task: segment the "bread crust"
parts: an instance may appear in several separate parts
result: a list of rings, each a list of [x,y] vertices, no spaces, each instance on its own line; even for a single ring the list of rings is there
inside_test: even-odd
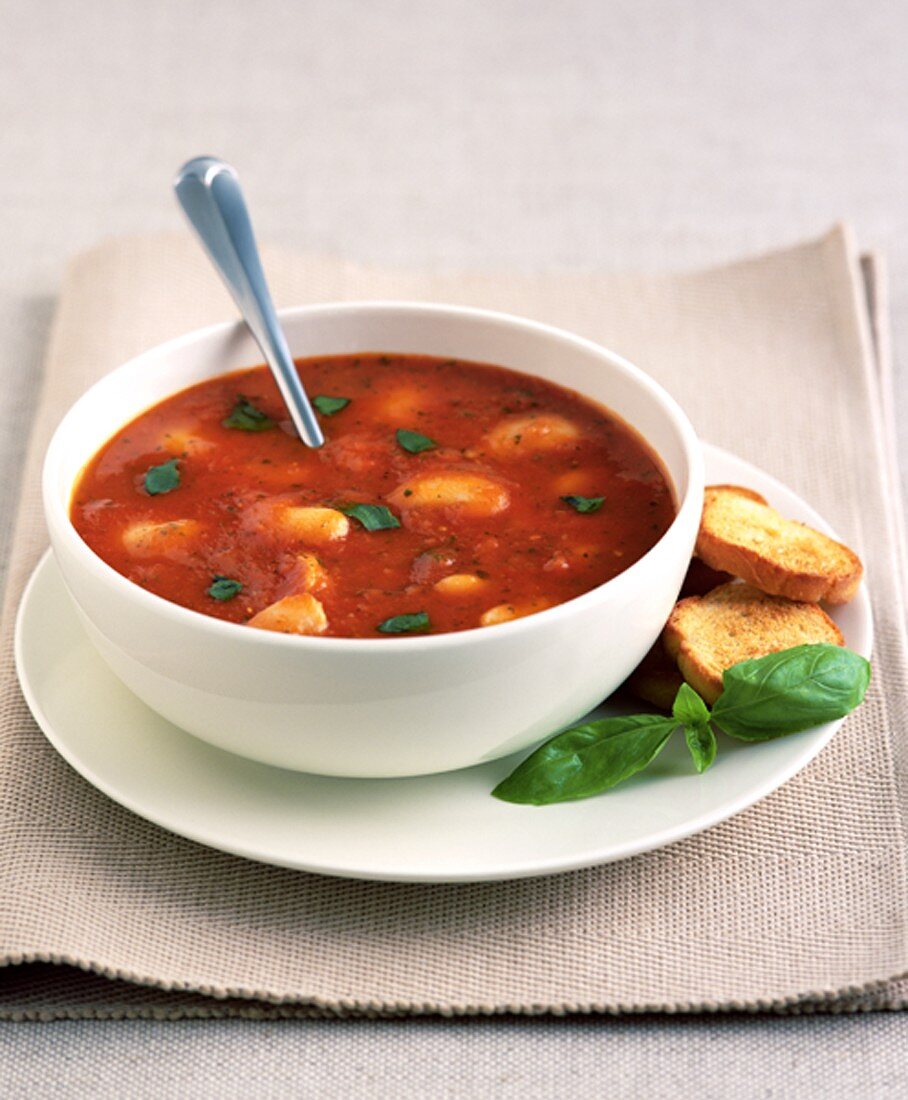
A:
[[[714,703],[722,691],[722,675],[724,670],[742,661],[760,657],[798,645],[821,643],[844,645],[843,635],[831,618],[815,603],[792,600],[768,594],[746,583],[733,582],[719,587],[704,596],[696,596],[681,600],[672,612],[661,637],[665,651],[677,664],[682,677],[710,704]]]
[[[733,493],[765,506],[769,506],[767,499],[755,490],[748,487],[731,484],[722,483],[706,487],[706,493],[711,493],[726,492]]]
[[[853,598],[861,581],[863,566],[857,555],[849,548],[805,524],[783,518],[760,494],[740,486],[717,485],[706,488],[703,513],[695,552],[708,566],[734,575],[766,593],[802,602],[840,604]]]

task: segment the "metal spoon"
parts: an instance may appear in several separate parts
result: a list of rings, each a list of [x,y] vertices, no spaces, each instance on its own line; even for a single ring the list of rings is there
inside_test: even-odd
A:
[[[277,319],[262,267],[249,215],[236,172],[229,164],[216,158],[203,156],[190,160],[180,169],[174,182],[177,199],[216,269],[231,293],[245,321],[258,344],[274,376],[293,423],[302,440],[311,448],[324,444],[324,437],[297,372],[284,335]]]

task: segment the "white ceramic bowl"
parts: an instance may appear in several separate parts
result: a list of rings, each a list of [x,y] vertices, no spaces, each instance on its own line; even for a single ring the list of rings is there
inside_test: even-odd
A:
[[[501,314],[452,307],[403,303],[355,303],[290,309],[280,315],[295,357],[373,351],[421,353],[504,365],[563,384],[607,406],[636,428],[659,454],[674,483],[679,513],[667,532],[645,556],[610,582],[554,608],[503,625],[450,634],[376,640],[289,636],[224,622],[167,602],[123,578],[90,550],[69,522],[68,509],[75,478],[101,445],[122,425],[163,397],[205,378],[261,362],[261,354],[240,324],[208,328],[151,350],[110,373],[87,392],[64,417],[49,446],[43,473],[44,506],[53,549],[88,635],[113,672],[144,702],[178,726],[223,749],[274,765],[329,775],[383,777],[441,772],[484,762],[531,745],[587,712],[625,678],[652,644],[675,601],[690,557],[699,521],[704,477],[700,448],[692,427],[678,405],[646,374],[602,347],[554,328]]]

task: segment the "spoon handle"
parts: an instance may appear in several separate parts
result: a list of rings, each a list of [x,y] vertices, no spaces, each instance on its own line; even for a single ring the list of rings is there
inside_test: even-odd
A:
[[[301,382],[277,318],[261,264],[249,214],[235,170],[222,160],[208,156],[191,159],[181,168],[174,183],[177,199],[214,265],[231,293],[273,373],[296,430],[307,445],[317,447],[324,443],[324,437]]]

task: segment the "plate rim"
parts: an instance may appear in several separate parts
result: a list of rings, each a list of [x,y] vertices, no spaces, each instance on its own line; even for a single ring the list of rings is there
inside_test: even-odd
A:
[[[25,621],[36,589],[53,563],[53,550],[47,549],[36,564],[22,593],[16,615],[14,635],[14,658],[18,681],[29,710],[52,748],[89,784],[127,810],[161,828],[203,846],[255,862],[306,872],[348,879],[405,883],[446,883],[451,884],[502,881],[545,876],[618,861],[661,848],[709,829],[748,809],[789,781],[820,753],[842,725],[844,718],[807,731],[801,751],[772,775],[730,803],[699,813],[681,822],[605,850],[585,848],[572,856],[556,856],[543,860],[520,860],[479,871],[466,869],[435,874],[421,870],[409,871],[399,866],[357,866],[355,859],[343,866],[334,861],[282,857],[253,844],[243,845],[217,838],[143,807],[140,799],[123,792],[87,764],[53,725],[28,674],[28,659],[24,652]],[[711,453],[721,460],[731,460],[744,474],[752,472],[761,482],[795,498],[821,520],[822,528],[835,537],[835,531],[806,500],[776,477],[721,447],[701,442],[707,462]],[[855,600],[865,625],[868,642],[858,652],[869,658],[873,647],[873,616],[867,584],[863,580]],[[443,780],[447,772],[415,780]],[[343,782],[379,783],[385,780],[358,779]],[[213,753],[224,753],[212,746],[204,746]]]

